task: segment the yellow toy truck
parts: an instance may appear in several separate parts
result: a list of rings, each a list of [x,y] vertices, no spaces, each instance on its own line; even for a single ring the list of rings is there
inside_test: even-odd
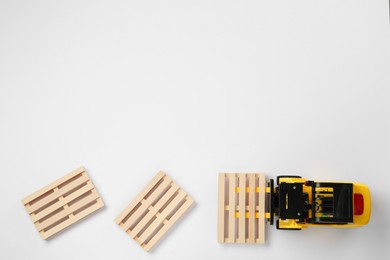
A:
[[[346,228],[363,226],[369,222],[371,210],[371,202],[369,188],[365,185],[358,183],[318,182],[307,180],[299,176],[277,176],[276,188],[272,179],[266,182],[268,187],[266,194],[268,204],[267,206],[269,214],[267,220],[271,226],[274,222],[274,218],[277,218],[276,223],[276,228],[283,230],[300,230],[309,226],[329,226],[341,228]]]

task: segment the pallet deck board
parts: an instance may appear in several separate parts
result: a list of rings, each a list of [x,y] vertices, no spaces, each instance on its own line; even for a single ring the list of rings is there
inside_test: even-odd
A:
[[[146,251],[151,250],[174,224],[183,216],[194,203],[191,197],[168,177],[165,173],[160,171],[126,208],[119,215],[115,220],[118,225]]]
[[[104,204],[88,175],[84,167],[80,167],[75,170],[44,187],[33,193],[21,201],[40,235],[43,239],[47,239],[68,227],[104,206]]]
[[[265,175],[260,173],[222,173],[219,174],[218,209],[218,243],[265,243]]]

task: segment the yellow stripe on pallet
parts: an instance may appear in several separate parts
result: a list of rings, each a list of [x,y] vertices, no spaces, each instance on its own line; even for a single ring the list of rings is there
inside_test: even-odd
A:
[[[238,187],[236,187],[235,190],[235,192],[238,192],[236,193],[240,192],[240,188]],[[246,192],[250,192],[250,188],[248,186],[246,189]],[[259,188],[257,186],[255,189],[255,192],[259,192]]]

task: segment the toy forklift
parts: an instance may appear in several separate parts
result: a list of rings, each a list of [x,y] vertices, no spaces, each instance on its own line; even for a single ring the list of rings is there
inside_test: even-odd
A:
[[[267,192],[269,218],[266,218],[271,226],[274,222],[274,217],[277,217],[276,224],[276,229],[287,230],[300,230],[309,226],[323,226],[323,225],[341,228],[346,228],[363,226],[369,222],[371,209],[370,192],[366,185],[354,183],[320,182],[310,181],[306,180],[299,176],[277,176],[277,185],[274,189],[274,184],[272,179],[267,182],[267,186],[271,188]]]
[[[265,243],[265,223],[273,225],[276,218],[276,228],[282,230],[300,230],[309,226],[329,226],[341,228],[346,228],[363,226],[369,222],[371,210],[370,192],[367,186],[359,183],[329,182],[317,182],[304,179],[299,176],[278,176],[275,185],[273,179],[266,180],[265,175],[261,173],[219,173],[218,215],[218,243]]]

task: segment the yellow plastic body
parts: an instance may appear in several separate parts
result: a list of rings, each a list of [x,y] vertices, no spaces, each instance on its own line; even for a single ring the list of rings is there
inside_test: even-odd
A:
[[[327,225],[306,223],[302,224],[297,222],[298,220],[289,219],[287,220],[283,220],[279,219],[279,228],[284,229],[299,229],[306,228],[309,226],[325,226],[329,227],[330,226],[340,228],[350,228],[364,226],[369,222],[371,213],[371,201],[369,188],[366,185],[358,183],[353,183],[353,194],[357,193],[362,194],[364,203],[364,209],[362,215],[353,215],[353,223],[345,224],[325,224]],[[306,179],[300,178],[283,177],[279,179],[279,182],[293,183],[297,182],[301,183],[306,181]],[[312,187],[310,186],[303,185],[303,192],[308,193],[309,197],[309,203],[313,202],[312,201]],[[328,187],[323,189],[329,189]]]

